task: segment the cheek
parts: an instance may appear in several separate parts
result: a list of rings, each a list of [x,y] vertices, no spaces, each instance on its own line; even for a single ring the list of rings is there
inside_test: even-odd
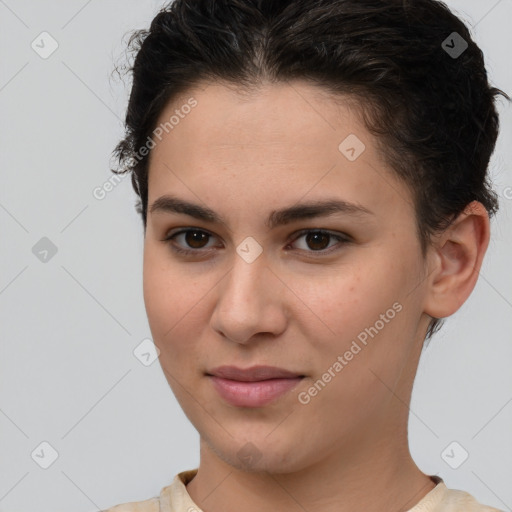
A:
[[[400,286],[374,280],[378,275],[368,271],[346,278],[333,278],[328,292],[312,301],[311,307],[330,329],[320,328],[318,321],[304,322],[301,327],[307,346],[305,352],[311,354],[312,376],[302,398],[311,401],[311,406],[318,411],[328,411],[334,437],[337,430],[354,428],[368,416],[380,414],[393,397],[389,390],[394,388],[407,361],[413,333],[413,323],[407,315],[409,305],[395,299],[400,296]]]
[[[360,258],[350,264],[327,270],[325,277],[303,276],[296,275],[294,288],[300,291],[300,298],[324,325],[324,331],[326,335],[330,332],[332,336],[339,337],[346,340],[355,336],[361,331],[378,321],[381,315],[391,308],[394,303],[403,300],[404,292],[408,285],[407,271],[397,271],[398,266],[389,259],[384,259],[378,255],[370,261]],[[403,262],[402,268],[407,268],[407,263]]]
[[[187,321],[187,313],[192,307],[193,302],[197,303],[198,298],[194,297],[194,286],[186,282],[186,278],[178,272],[177,267],[171,266],[160,248],[148,241],[144,247],[143,287],[144,301],[149,324],[153,335],[154,341],[161,351],[176,338],[182,324]]]
[[[172,319],[175,303],[172,296],[172,289],[169,285],[169,275],[165,272],[160,259],[155,257],[155,252],[146,246],[144,253],[143,280],[143,287],[144,301],[149,323],[154,335],[162,333],[165,328],[168,329],[172,326]]]
[[[421,313],[417,297],[411,293],[417,282],[417,269],[414,259],[399,255],[397,251],[371,255],[369,250],[368,257],[359,258],[351,264],[330,272],[330,278],[321,280],[302,276],[300,288],[302,298],[314,315],[308,313],[300,327],[308,344],[308,349],[318,357],[315,370],[322,374],[336,363],[338,356],[344,357],[343,370],[338,370],[337,375],[343,374],[347,380],[343,385],[361,393],[364,388],[379,385],[370,370],[382,377],[384,381],[393,380],[405,363],[411,345],[414,341],[417,320]]]
[[[154,343],[160,351],[160,361],[164,369],[177,375],[192,375],[191,370],[197,371],[198,354],[203,333],[208,320],[205,307],[209,292],[215,287],[218,277],[211,272],[200,273],[197,267],[187,267],[174,263],[162,248],[154,243],[147,242],[144,249],[143,282],[143,290],[146,312]]]

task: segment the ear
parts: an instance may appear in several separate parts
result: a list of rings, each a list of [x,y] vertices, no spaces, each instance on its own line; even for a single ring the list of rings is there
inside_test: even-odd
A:
[[[490,233],[490,223],[488,213],[484,206],[478,201],[473,201],[465,209],[453,222],[449,227],[434,239],[428,250],[429,272],[428,283],[424,306],[425,313],[435,318],[445,318],[456,312],[467,299],[475,287],[484,256],[489,243]]]

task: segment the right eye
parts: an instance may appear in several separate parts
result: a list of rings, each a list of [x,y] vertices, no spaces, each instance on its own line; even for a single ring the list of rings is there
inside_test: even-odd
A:
[[[163,241],[168,242],[172,250],[178,253],[187,254],[197,253],[204,250],[204,246],[193,248],[196,244],[200,245],[213,235],[208,232],[198,228],[189,228],[187,229],[182,229],[166,237]],[[177,238],[184,235],[185,237],[183,240],[193,249],[184,249],[176,245],[174,242]]]

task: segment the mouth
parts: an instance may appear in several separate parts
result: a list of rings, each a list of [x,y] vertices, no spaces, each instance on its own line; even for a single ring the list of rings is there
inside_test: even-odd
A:
[[[211,381],[218,394],[229,404],[238,407],[260,407],[268,404],[295,388],[306,375],[296,373],[280,368],[264,366],[259,366],[243,370],[235,367],[219,367],[205,374]]]
[[[274,379],[293,379],[305,377],[305,375],[299,372],[295,372],[278,367],[259,365],[244,369],[233,366],[221,366],[213,369],[205,374],[208,375],[241,382],[252,382],[269,380]]]

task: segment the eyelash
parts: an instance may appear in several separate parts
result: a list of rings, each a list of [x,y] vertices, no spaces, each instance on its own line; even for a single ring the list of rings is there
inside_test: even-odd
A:
[[[203,252],[207,252],[212,249],[184,249],[177,246],[172,242],[177,236],[191,232],[197,232],[204,233],[211,237],[212,234],[205,230],[197,228],[189,228],[187,229],[182,229],[169,235],[161,241],[168,243],[172,251],[184,255],[189,255],[196,254]],[[291,241],[291,243],[296,241],[302,236],[313,233],[325,234],[335,239],[341,244],[338,245],[343,245],[353,242],[348,235],[340,234],[336,235],[329,231],[318,229],[305,229],[298,232],[295,237]],[[298,250],[311,254],[315,258],[330,255],[331,253],[341,249],[340,247],[334,249],[332,248],[313,251]]]

